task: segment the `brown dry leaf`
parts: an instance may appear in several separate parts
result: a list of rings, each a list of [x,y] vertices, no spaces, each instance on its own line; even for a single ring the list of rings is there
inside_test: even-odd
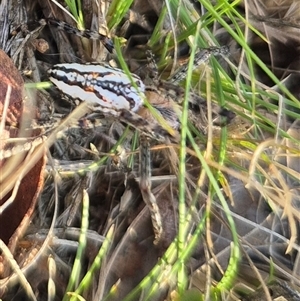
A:
[[[176,234],[176,219],[174,206],[176,202],[173,198],[171,193],[172,187],[168,184],[162,184],[155,188],[153,191],[158,200],[158,204],[162,217],[163,226],[166,230],[158,246],[153,245],[153,241],[154,237],[149,210],[143,203],[138,185],[133,179],[128,181],[127,187],[121,199],[121,203],[125,202],[124,207],[129,206],[125,204],[139,203],[138,207],[132,209],[128,213],[128,208],[124,208],[124,213],[120,212],[116,222],[116,231],[113,244],[115,245],[105,264],[101,268],[101,273],[102,277],[99,278],[98,290],[95,299],[101,299],[106,295],[114,284],[118,283],[116,289],[116,297],[109,300],[121,300],[146,276],[164,253]],[[145,207],[141,211],[141,205]],[[161,295],[165,294],[160,290]]]
[[[32,153],[31,151],[11,156],[0,161],[0,189],[1,193],[0,200],[1,209],[0,218],[0,237],[8,246],[13,254],[17,242],[28,224],[43,184],[43,173],[46,160],[44,151],[42,157],[37,158],[34,162],[27,164],[30,160]],[[3,153],[13,149],[17,144],[11,143],[12,138],[29,137],[35,137],[41,134],[41,130],[37,129],[29,132],[24,129],[28,121],[26,116],[26,111],[35,112],[35,108],[30,107],[24,108],[23,93],[24,84],[20,74],[13,64],[11,60],[4,52],[0,50],[0,58],[1,62],[0,69],[0,112],[2,128],[0,129],[2,141],[0,146]],[[1,257],[2,265],[0,268],[1,276],[7,276],[9,271],[6,266],[5,259]],[[5,193],[8,187],[13,187],[14,192]],[[11,93],[7,93],[9,85],[11,88]],[[4,111],[7,104],[7,112]],[[19,146],[20,150],[23,148]]]

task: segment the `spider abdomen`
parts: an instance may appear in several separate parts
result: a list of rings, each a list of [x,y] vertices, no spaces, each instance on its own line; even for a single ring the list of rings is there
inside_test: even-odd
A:
[[[77,99],[80,101],[85,101],[95,109],[104,113],[108,113],[114,116],[119,116],[123,110],[128,110],[134,112],[138,111],[143,104],[143,99],[145,88],[145,86],[140,78],[132,73],[132,81],[122,70],[111,67],[105,64],[84,64],[72,63],[70,64],[57,64],[48,70],[49,78],[54,85],[65,95],[73,99]]]

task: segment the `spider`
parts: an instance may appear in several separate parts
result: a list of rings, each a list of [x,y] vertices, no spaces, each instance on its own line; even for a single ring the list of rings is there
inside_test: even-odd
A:
[[[146,86],[137,75],[132,74],[130,79],[121,69],[113,68],[106,64],[85,64],[71,63],[54,65],[48,72],[50,81],[67,97],[73,99],[86,102],[93,112],[99,112],[116,118],[132,126],[140,131],[140,180],[139,184],[143,199],[150,210],[155,237],[154,242],[156,244],[160,241],[163,230],[160,213],[154,196],[151,190],[151,168],[149,139],[154,139],[165,142],[172,140],[178,140],[179,135],[178,130],[180,126],[178,115],[180,111],[180,103],[183,99],[184,93],[184,89],[175,85],[176,82],[182,79],[186,70],[185,67],[181,68],[169,82],[159,82],[154,86]],[[200,51],[196,57],[196,64],[200,64],[208,59],[211,54],[222,54],[226,52],[227,48],[221,48],[213,47]],[[192,103],[200,106],[205,104],[197,95],[191,94]],[[144,104],[145,97],[154,108],[154,113]],[[163,123],[157,120],[162,119]]]

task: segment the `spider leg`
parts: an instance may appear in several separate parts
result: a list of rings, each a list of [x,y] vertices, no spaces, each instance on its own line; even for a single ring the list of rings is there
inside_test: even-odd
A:
[[[122,110],[121,114],[120,115],[120,120],[132,126],[137,129],[141,132],[143,133],[143,135],[156,140],[165,142],[167,137],[171,137],[172,135],[159,124],[155,119],[156,118],[151,117],[149,112],[147,112],[147,116],[141,116],[131,111],[127,110]],[[144,111],[147,111],[146,107]]]
[[[142,134],[140,136],[140,153],[139,151],[140,159],[140,180],[139,184],[142,196],[144,201],[148,207],[150,211],[151,218],[155,237],[154,244],[158,244],[161,238],[162,232],[163,232],[161,215],[155,197],[151,191],[151,175],[150,152],[150,146],[147,137]]]
[[[84,30],[80,30],[73,26],[65,22],[58,20],[54,18],[45,18],[47,19],[42,19],[38,22],[42,25],[45,25],[46,22],[46,24],[54,26],[60,30],[64,30],[66,32],[76,35],[80,37],[84,37],[93,40],[100,40],[107,50],[111,53],[113,52],[114,47],[113,42],[110,38],[105,35],[98,33],[98,32],[86,29]]]

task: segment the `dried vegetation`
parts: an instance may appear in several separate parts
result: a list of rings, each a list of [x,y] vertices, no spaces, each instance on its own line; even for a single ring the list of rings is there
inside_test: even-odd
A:
[[[293,98],[300,100],[300,4],[296,1],[240,1],[238,11],[247,18],[249,24],[261,32],[268,42],[248,28],[240,19],[239,24],[247,39],[248,45],[291,93],[287,95],[260,66],[249,67],[248,55],[224,27],[217,23],[209,26],[219,44],[230,46],[230,54],[227,60],[219,60],[237,85],[225,91],[225,102],[234,97],[236,103],[228,105],[238,115],[227,127],[227,148],[224,152],[220,136],[224,131],[207,126],[208,139],[203,133],[193,135],[199,151],[205,151],[205,159],[219,181],[220,191],[225,197],[230,210],[230,215],[213,192],[213,187],[193,145],[188,140],[185,167],[185,202],[189,220],[185,222],[187,256],[177,259],[175,239],[178,232],[178,201],[180,197],[178,181],[179,145],[168,146],[152,140],[152,190],[157,199],[163,219],[164,235],[159,245],[153,245],[153,233],[149,211],[144,205],[138,185],[139,167],[137,133],[115,119],[87,114],[86,107],[72,115],[74,107],[54,89],[40,90],[27,96],[24,106],[36,112],[29,118],[46,130],[53,121],[69,116],[55,131],[49,132],[49,139],[17,162],[15,156],[1,161],[1,194],[9,184],[19,192],[13,201],[17,208],[23,206],[23,199],[31,199],[16,233],[11,227],[14,211],[0,210],[0,221],[7,220],[0,233],[15,232],[11,237],[2,236],[0,296],[4,300],[67,300],[66,291],[75,291],[86,300],[146,300],[145,296],[150,296],[148,300],[200,300],[200,292],[208,296],[211,286],[227,281],[231,282],[220,286],[222,291],[217,300],[274,300],[280,296],[288,300],[300,300],[299,225],[300,208],[299,189],[300,158],[299,102],[284,100]],[[114,59],[100,43],[80,38],[47,26],[30,34],[24,30],[10,37],[12,27],[50,16],[74,25],[74,21],[57,6],[49,1],[3,1],[0,5],[1,48],[10,56],[27,83],[46,81],[46,70],[55,63],[105,61]],[[162,11],[162,1],[137,0],[120,24],[109,34],[123,37],[128,41],[122,52],[130,70],[146,80],[149,73],[146,54],[147,44]],[[86,28],[97,30],[99,24],[106,24],[105,19],[109,4],[83,0],[82,9]],[[175,50],[171,46],[166,58],[159,59],[160,75],[166,79],[189,51],[188,43],[181,42]],[[88,270],[92,270],[95,258],[99,258],[99,250],[106,238],[107,248],[100,267],[95,269],[88,285],[81,287],[79,283]],[[86,240],[74,285],[70,286],[69,281],[80,239]],[[184,293],[179,295],[181,285],[177,278],[179,262],[183,262],[188,284]],[[243,91],[253,83],[268,94],[254,96],[252,105],[246,97],[252,90]],[[160,26],[161,44],[167,39],[172,20],[168,16]],[[16,176],[27,172],[29,161],[40,168],[34,172],[36,179],[24,177],[19,188],[20,177]],[[6,122],[1,138],[9,136],[8,127],[15,126],[11,120]],[[5,86],[1,91],[1,111],[7,94]],[[164,51],[157,44],[152,49],[157,57]],[[203,5],[193,3],[195,11],[203,13]],[[233,245],[233,231],[237,234],[239,245]],[[39,159],[47,153],[47,167]],[[146,276],[146,285],[134,290]],[[192,122],[195,128],[200,128],[196,116]],[[38,134],[34,132],[25,137],[29,141]],[[9,112],[14,116],[16,107],[9,107]],[[8,143],[0,148],[8,149],[13,145]],[[268,95],[279,95],[277,102]],[[10,67],[1,74],[13,72]],[[234,222],[234,229],[230,223],[228,214]],[[159,260],[159,266],[148,275]],[[219,153],[225,158],[222,165]],[[3,179],[4,169],[8,177]],[[34,181],[36,188],[28,184]],[[108,24],[113,17],[108,15]],[[210,216],[204,221],[207,211]],[[7,197],[1,200],[4,205]],[[178,56],[179,62],[172,58]],[[80,120],[80,127],[75,121]]]

